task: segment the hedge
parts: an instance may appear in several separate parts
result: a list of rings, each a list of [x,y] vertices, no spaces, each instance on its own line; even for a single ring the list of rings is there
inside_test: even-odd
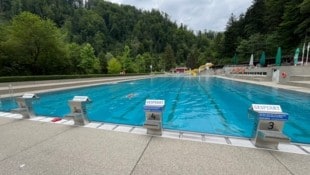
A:
[[[0,83],[3,82],[12,82],[31,81],[35,81],[50,80],[69,79],[87,78],[91,78],[108,77],[113,77],[128,76],[147,75],[149,74],[139,74],[135,73],[129,74],[129,73],[124,75],[116,74],[96,74],[78,75],[49,75],[31,76],[12,76],[0,77]]]

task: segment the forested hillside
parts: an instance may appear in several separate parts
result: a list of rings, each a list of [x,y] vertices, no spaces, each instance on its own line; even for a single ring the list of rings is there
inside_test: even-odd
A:
[[[274,56],[278,46],[282,46],[284,53],[289,54],[304,41],[309,41],[309,0],[297,0],[293,1],[281,0],[254,0],[252,6],[238,18],[232,15],[228,22],[226,32],[200,31],[195,33],[187,28],[185,24],[178,25],[169,19],[168,15],[157,10],[147,11],[139,10],[131,6],[115,4],[101,0],[89,0],[87,4],[83,4],[81,0],[0,0],[0,76],[19,75],[77,74],[108,73],[118,73],[122,71],[139,73],[150,72],[150,64],[154,71],[167,71],[176,66],[186,66],[190,68],[195,68],[210,61],[216,64],[230,64],[233,56],[236,52],[240,59],[246,60],[252,52],[258,56],[262,50],[266,51],[267,56]]]
[[[213,61],[217,57],[213,40],[221,41],[222,35],[211,32],[195,34],[184,25],[179,26],[170,20],[167,14],[155,10],[149,11],[139,10],[131,6],[114,4],[100,0],[90,0],[88,4],[83,5],[80,0],[57,0],[53,1],[43,0],[0,0],[1,6],[0,52],[0,75],[72,74],[105,73],[117,73],[121,71],[132,72],[149,72],[151,64],[154,71],[169,70],[177,65],[182,65],[194,68],[209,61]]]
[[[276,53],[277,47],[282,47],[283,54],[293,56],[294,50],[298,47],[302,49],[303,43],[309,42],[310,26],[310,0],[253,0],[253,4],[248,9],[246,13],[242,14],[238,17],[232,15],[228,21],[226,31],[224,32],[225,38],[223,47],[224,49],[223,56],[230,57],[235,53],[243,60],[249,59],[249,55],[253,53],[258,59],[262,51],[265,51],[268,57],[275,57]]]

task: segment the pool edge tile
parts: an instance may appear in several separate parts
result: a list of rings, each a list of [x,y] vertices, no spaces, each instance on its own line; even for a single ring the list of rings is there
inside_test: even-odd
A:
[[[124,132],[128,132],[127,133],[131,131],[133,127],[129,126],[120,126],[122,125],[118,126],[118,127],[113,130],[115,131]]]
[[[130,133],[143,135],[147,135],[147,129],[140,127],[135,127]]]
[[[225,136],[219,136],[207,135],[199,133],[195,134],[196,133],[190,133],[177,131],[173,131],[167,130],[169,131],[164,131],[161,137],[166,138],[183,140],[192,141],[198,141],[206,143],[221,144],[240,147],[246,147],[248,148],[261,149],[254,146],[250,140],[246,138],[232,138]],[[93,122],[83,127],[90,128],[94,128],[107,130],[111,131],[124,132],[143,135],[147,135],[147,129],[140,127],[131,126],[114,124],[94,122]],[[266,150],[283,152],[301,154],[306,155],[310,155],[310,145],[298,145],[293,144],[279,143],[278,150],[274,150],[266,149]],[[74,120],[67,120],[63,119],[57,122],[50,122],[54,119],[50,117],[40,116],[36,116],[28,120],[32,121],[47,122],[66,125],[74,125]],[[16,119],[20,119],[23,117],[19,114],[1,112],[0,117],[11,118]],[[227,143],[226,139],[228,139],[231,144]]]
[[[187,140],[196,141],[202,142],[203,140],[203,138],[201,134],[186,133],[183,133],[181,137],[179,137],[183,140]]]
[[[249,139],[235,138],[227,138],[230,140],[231,144],[231,145],[236,146],[251,148],[256,148],[253,144]]]
[[[91,122],[87,124],[83,127],[90,128],[96,128],[101,125],[102,125],[102,123],[96,122]]]
[[[162,133],[162,137],[170,138],[179,139],[180,139],[180,132],[176,131],[177,132],[167,131],[163,131]]]
[[[46,117],[37,116],[32,118],[31,118],[28,120],[35,121],[39,121],[44,119]]]
[[[211,136],[207,135],[205,136],[204,137],[204,141],[202,141],[208,143],[212,143],[221,144],[228,145],[224,137],[215,136]]]
[[[112,131],[117,125],[111,124],[105,124],[107,123],[104,124],[101,126],[97,128],[100,129],[108,130]]]
[[[293,153],[300,154],[308,154],[302,150],[303,149],[298,148],[298,146],[291,144],[289,144],[279,143],[278,147],[278,151]]]

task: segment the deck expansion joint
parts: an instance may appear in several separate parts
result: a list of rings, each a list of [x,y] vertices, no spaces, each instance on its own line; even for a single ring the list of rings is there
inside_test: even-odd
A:
[[[206,137],[203,133],[201,136],[201,141],[204,142],[206,141]]]
[[[112,131],[113,131],[120,125],[116,125],[113,129],[112,127]]]
[[[309,154],[310,154],[310,152],[309,152],[301,146],[299,145],[295,145],[306,153]]]
[[[179,139],[183,138],[183,136],[184,132],[179,132]]]
[[[104,123],[100,123],[96,128],[97,129],[102,126],[104,125]]]
[[[146,145],[144,149],[138,159],[136,163],[130,173],[130,175],[132,175],[137,166],[141,160],[147,148],[148,148],[151,141],[153,137],[154,136],[151,136]]]
[[[229,137],[224,137],[225,140],[228,145],[232,145],[232,143],[229,139]]]
[[[133,127],[127,132],[131,133],[136,127]]]

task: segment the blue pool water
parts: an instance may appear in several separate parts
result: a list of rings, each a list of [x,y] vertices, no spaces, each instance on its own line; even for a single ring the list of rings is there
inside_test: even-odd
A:
[[[210,77],[179,77],[167,78],[155,78],[105,85],[69,90],[39,94],[41,99],[34,103],[34,109],[37,115],[52,116],[61,117],[69,113],[68,101],[77,95],[82,96],[89,96],[93,102],[87,105],[88,114],[90,121],[96,121],[122,124],[142,126],[145,120],[143,108],[146,99],[164,99],[166,103],[163,120],[163,128],[168,129],[224,135],[246,137],[251,138],[254,125],[254,121],[247,116],[248,109],[252,103],[265,104],[278,104],[282,106],[283,111],[289,113],[289,119],[286,123],[284,129],[284,133],[290,137],[293,142],[310,143],[310,94],[306,94],[243,83]],[[1,99],[0,111],[8,111],[16,107],[14,100],[10,99]],[[127,94],[134,94],[133,98],[127,98]]]

